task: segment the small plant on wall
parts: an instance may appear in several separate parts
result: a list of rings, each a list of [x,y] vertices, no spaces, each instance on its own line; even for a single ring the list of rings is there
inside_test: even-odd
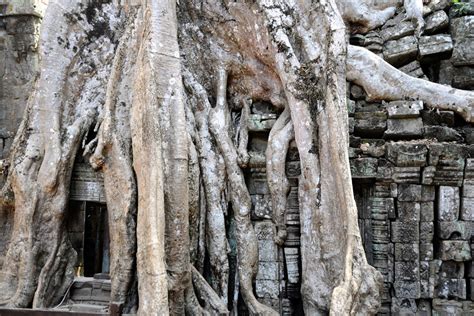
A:
[[[452,0],[451,3],[452,3],[454,12],[456,16],[459,16],[464,15],[469,12],[472,8],[472,6],[470,2],[465,2],[462,0]]]

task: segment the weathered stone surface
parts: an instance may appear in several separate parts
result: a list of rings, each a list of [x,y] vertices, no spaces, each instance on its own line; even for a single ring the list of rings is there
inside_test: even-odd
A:
[[[375,178],[377,174],[377,168],[378,162],[376,158],[358,158],[350,160],[351,174],[353,178]]]
[[[390,198],[389,198],[370,197],[372,198],[369,198],[369,205],[368,210],[370,213],[370,218],[374,220],[376,220],[385,221],[389,219],[389,214],[393,212],[394,212],[394,200]]]
[[[435,194],[436,188],[437,187],[433,186],[422,185],[422,191],[421,198],[421,202],[428,202],[435,201]]]
[[[428,146],[429,151],[428,160],[428,164],[435,166],[441,164],[457,166],[464,169],[465,159],[467,155],[467,151],[465,146],[458,144],[433,143]]]
[[[417,305],[415,301],[415,299],[399,298],[394,298],[392,301],[391,309],[391,313],[395,315],[414,315],[417,311]]]
[[[393,139],[401,139],[405,138],[412,137],[416,138],[422,136],[423,132],[423,122],[421,118],[411,118],[407,119],[387,119],[387,129],[384,134],[384,138]]]
[[[262,279],[255,283],[255,292],[257,296],[257,297],[261,298],[274,297],[278,297],[279,291],[279,283],[278,281]]]
[[[463,311],[464,315],[474,315],[474,300],[472,300],[472,297],[473,295],[471,291],[471,300],[469,301],[463,301]],[[471,288],[472,290],[472,287]]]
[[[448,261],[444,261],[441,265],[439,272],[438,270],[438,274],[441,278],[456,279],[460,279],[464,278],[464,273],[465,271],[463,262]]]
[[[433,297],[435,282],[434,274],[432,274],[430,267],[430,262],[428,261],[420,261],[420,285],[421,295],[420,293],[421,298],[431,298]],[[429,307],[429,311],[431,311],[431,304]]]
[[[461,261],[467,261],[471,260],[471,250],[468,241],[454,240],[450,240],[448,241],[441,241],[440,246],[440,258],[443,260],[451,260],[460,262]]]
[[[431,306],[431,300],[427,299],[423,300],[424,299],[417,301],[418,313],[420,315],[427,316],[431,316],[432,307]],[[420,297],[424,298],[423,295],[423,288],[422,290],[422,296]],[[431,296],[424,297],[427,298],[433,297]]]
[[[424,126],[423,129],[423,134],[424,138],[431,139],[436,139],[441,142],[448,142],[452,141],[461,142],[463,141],[463,138],[459,132],[452,128],[444,126]]]
[[[387,107],[388,115],[389,118],[415,118],[419,116],[421,110],[423,110],[423,101],[394,101],[388,103],[386,107]]]
[[[359,86],[355,84],[351,84],[350,91],[351,97],[355,100],[365,100],[366,96],[366,94],[362,87]]]
[[[442,34],[427,36],[421,36],[419,42],[419,50],[421,58],[424,59],[436,57],[437,58],[445,58],[449,56],[453,49],[453,43],[452,39],[450,35]]]
[[[469,281],[468,281],[470,285],[469,286],[470,290],[471,288],[470,296],[467,298],[474,302],[474,291],[471,289],[474,289],[474,279],[469,279]],[[471,307],[470,313],[474,312],[474,308]]]
[[[460,201],[459,194],[459,187],[443,186],[438,187],[438,201],[437,212],[439,221],[456,221],[459,216]]]
[[[400,220],[405,221],[419,221],[420,219],[420,203],[418,202],[402,202],[398,201],[397,204],[398,216]]]
[[[473,145],[474,143],[474,128],[473,128],[466,126],[467,127],[463,127],[462,130],[463,133],[465,138],[465,142],[468,144]]]
[[[396,40],[409,35],[413,35],[414,34],[415,28],[414,24],[410,21],[402,21],[402,22],[390,27],[385,28],[381,30],[380,35],[384,42],[391,40]]]
[[[250,114],[248,125],[249,131],[258,132],[262,132],[269,131],[276,121],[277,115],[272,113],[268,113],[264,114]]]
[[[474,186],[474,158],[470,158],[466,159],[465,180],[464,184],[473,184]]]
[[[386,182],[384,183],[392,182],[393,173],[393,169],[391,165],[391,164],[384,160],[380,159],[379,161],[379,165],[377,169],[377,175],[376,180],[380,182]]]
[[[462,302],[455,301],[453,300],[447,300],[434,298],[432,303],[433,309],[433,316],[452,315],[461,315],[463,304],[462,306]]]
[[[458,221],[446,222],[438,222],[438,235],[440,239],[447,240],[466,240],[470,239],[471,235],[471,223],[469,222]]]
[[[421,174],[420,167],[393,167],[392,172],[392,178],[394,182],[402,184],[404,183],[407,184],[418,184]]]
[[[428,261],[433,260],[434,256],[434,252],[433,245],[432,243],[421,243],[419,247],[420,247],[419,254],[419,259],[423,261]]]
[[[433,241],[434,233],[434,223],[432,222],[420,222],[420,242],[426,243],[430,243]]]
[[[395,243],[395,260],[398,261],[415,261],[419,260],[419,244],[415,243],[406,244],[402,243]]]
[[[438,125],[447,126],[449,127],[454,126],[455,122],[455,118],[454,113],[453,111],[440,111],[424,110],[426,111],[421,111],[421,115],[423,120],[424,125]]]
[[[406,65],[399,68],[399,70],[413,77],[417,78],[421,78],[427,80],[427,78],[424,73],[419,62],[419,61],[416,60]]]
[[[410,202],[421,201],[422,199],[422,185],[411,185],[401,184],[399,185],[398,186],[398,201],[401,202]]]
[[[285,247],[296,247],[300,246],[300,227],[298,226],[287,226],[287,237],[285,241]]]
[[[387,221],[372,220],[372,233],[373,243],[381,243],[379,244],[388,243],[390,240],[390,231],[389,222]],[[400,240],[400,242],[404,242],[401,237],[396,240]]]
[[[474,50],[473,46],[474,44],[473,40],[474,36],[474,16],[462,16],[464,17],[455,18],[451,20],[451,24],[450,28],[454,43],[454,46],[452,60],[454,65],[457,66],[474,65]]]
[[[402,167],[406,167],[425,166],[428,150],[425,144],[410,143],[400,142],[390,142],[386,144],[387,152],[387,158],[396,165]]]
[[[393,285],[395,292],[395,296],[400,299],[401,298],[411,298],[416,299],[420,298],[421,292],[420,286],[420,282],[418,281],[407,281],[395,280],[394,284]]]
[[[445,11],[440,10],[435,12],[427,17],[425,21],[425,25],[424,34],[431,34],[437,31],[442,30],[448,27],[449,25],[449,18]]]
[[[297,284],[300,280],[299,263],[298,264],[299,253],[299,249],[297,248],[284,248],[285,261],[286,265],[286,269],[288,277],[288,282],[291,283]]]
[[[466,90],[473,90],[474,88],[474,68],[473,66],[467,67],[469,66],[465,66],[463,67],[457,67],[454,73],[454,75],[451,83],[453,87]]]
[[[446,299],[451,298],[466,299],[466,280],[462,279],[445,279],[441,278],[438,282],[435,290],[436,294],[439,298],[443,298]]]
[[[268,185],[266,179],[266,173],[262,172],[254,172],[248,181],[248,189],[250,194],[253,195],[257,194],[258,195],[268,195],[269,193]]]
[[[257,221],[254,226],[255,231],[259,248],[259,261],[275,261],[278,257],[278,250],[276,245],[273,239],[274,235],[273,230],[273,223],[269,221]]]
[[[384,107],[381,103],[377,102],[370,102],[363,100],[358,100],[357,102],[356,100],[356,105],[355,112],[383,112],[383,114],[380,114],[381,115],[385,114],[385,118],[386,116],[386,112],[384,111]],[[379,114],[373,114],[375,115],[379,115]]]
[[[406,64],[412,61],[416,58],[418,51],[418,44],[416,38],[413,36],[408,36],[395,40],[388,41],[384,44],[383,49],[383,55],[385,60],[392,64],[397,65],[401,65]]]
[[[414,261],[396,261],[395,264],[395,280],[410,281],[418,281],[420,276],[419,273],[419,264],[418,260]]]
[[[356,112],[354,115],[355,122],[354,131],[358,135],[369,137],[377,137],[382,135],[385,130],[387,126],[387,114],[381,110],[376,112]]]
[[[420,221],[427,221],[425,222],[433,221],[434,219],[434,202],[422,202],[420,205]]]
[[[454,74],[456,67],[452,64],[452,60],[450,59],[448,60],[444,59],[446,60],[441,60],[439,64],[438,83],[448,85],[452,85]]]
[[[75,163],[73,168],[71,180],[70,199],[80,201],[105,202],[105,192],[102,173],[94,171],[90,165],[85,163]]]
[[[409,222],[399,221],[394,221],[391,225],[391,238],[392,242],[399,243],[413,243],[419,241],[419,229],[418,222],[414,221]]]
[[[298,161],[289,161],[288,163],[287,161],[285,168],[286,172],[286,176],[289,178],[298,177],[301,173],[301,169],[300,162]]]
[[[382,47],[383,41],[378,32],[374,31],[370,31],[372,32],[367,33],[365,37],[364,46],[369,50],[373,52],[378,54],[382,51]]]
[[[464,197],[461,202],[461,206],[460,217],[462,220],[469,221],[474,221],[474,198],[470,197]]]
[[[299,207],[298,192],[298,188],[294,186],[292,186],[288,195],[287,200],[287,208],[286,215],[287,225],[293,226],[297,226],[300,224],[299,215]]]
[[[264,195],[257,194],[255,195],[251,195],[252,203],[252,215],[254,218],[263,219],[271,219],[272,215],[271,204],[271,202],[268,196]]]

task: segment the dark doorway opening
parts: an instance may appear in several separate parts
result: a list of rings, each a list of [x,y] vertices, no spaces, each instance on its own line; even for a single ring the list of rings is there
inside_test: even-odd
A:
[[[109,237],[107,215],[107,209],[105,204],[93,202],[86,202],[85,214],[83,260],[84,266],[84,276],[90,277],[97,273],[109,273]]]

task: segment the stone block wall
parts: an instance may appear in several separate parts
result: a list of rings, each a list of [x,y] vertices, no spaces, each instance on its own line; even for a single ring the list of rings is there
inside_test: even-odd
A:
[[[474,247],[474,205],[473,201],[474,129],[453,112],[432,110],[420,101],[370,102],[360,87],[352,85],[349,92],[348,105],[350,116],[350,158],[356,198],[359,209],[359,224],[369,262],[384,275],[381,315],[417,314],[422,315],[457,315],[474,313],[474,288],[472,259]],[[439,2],[438,7],[434,5],[425,7],[425,30],[421,38],[414,37],[414,26],[409,22],[401,21],[403,14],[398,14],[381,28],[366,35],[354,35],[351,40],[355,44],[363,46],[378,54],[390,63],[409,75],[465,89],[474,89],[473,73],[474,69],[474,23],[472,11],[467,10],[461,13]]]

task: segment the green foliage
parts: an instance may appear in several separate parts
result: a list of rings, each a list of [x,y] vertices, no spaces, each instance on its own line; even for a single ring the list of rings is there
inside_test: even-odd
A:
[[[465,2],[461,0],[451,0],[451,2],[453,6],[454,13],[459,16],[468,13],[468,10],[469,12],[471,8],[471,4],[469,2]]]

